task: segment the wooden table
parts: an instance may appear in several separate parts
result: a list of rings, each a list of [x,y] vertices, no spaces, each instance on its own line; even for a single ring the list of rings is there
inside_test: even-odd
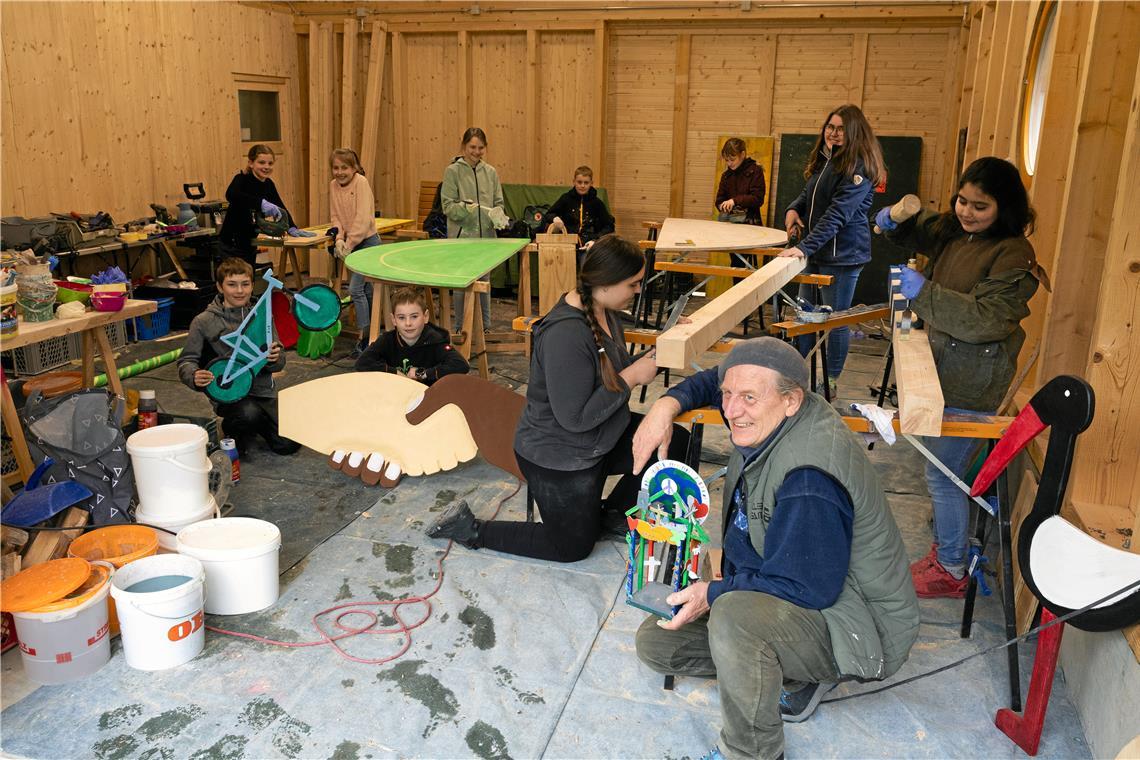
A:
[[[327,233],[332,224],[324,224],[319,226],[305,228],[305,231],[316,233],[314,237],[296,236],[272,237],[264,235],[258,235],[254,242],[261,246],[281,248],[281,261],[275,261],[274,270],[280,277],[284,277],[284,260],[287,256],[292,269],[295,288],[299,290],[304,286],[297,255],[298,250],[318,249],[322,247],[329,248],[330,244]],[[376,233],[383,235],[399,229],[414,225],[414,220],[394,218],[375,218]],[[336,287],[335,278],[328,276],[330,286]],[[310,273],[313,265],[310,261]]]
[[[490,284],[480,279],[516,254],[520,256],[520,303],[524,282],[529,286],[529,238],[454,238],[450,239],[420,240],[390,244],[363,249],[350,254],[344,262],[349,270],[364,275],[373,285],[373,298],[369,341],[376,342],[385,318],[385,287],[392,284],[417,286],[440,289],[442,302],[447,288],[466,292],[460,339],[453,342],[465,359],[470,359],[474,348],[481,377],[489,376],[486,353],[500,351],[525,351],[525,344],[516,340],[511,332],[505,334],[510,341],[488,344],[488,338],[498,340],[504,337],[498,334],[485,334],[483,320],[476,293],[489,292]],[[450,308],[444,308],[440,320],[450,322]],[[529,304],[529,288],[525,296]]]
[[[184,281],[189,279],[174,249],[178,242],[215,236],[216,232],[214,228],[198,228],[176,235],[158,236],[136,241],[125,241],[117,237],[107,238],[105,243],[76,249],[74,256],[64,257],[65,261],[88,255],[101,256],[108,253],[112,255],[112,263],[118,267],[118,253],[124,253],[127,258],[127,273],[132,272],[134,267],[130,263],[130,254],[132,250],[147,250],[150,255],[150,260],[154,275],[158,277],[157,262],[157,252],[160,248],[164,252],[177,273]]]
[[[53,338],[80,333],[82,341],[82,366],[84,387],[93,387],[95,350],[96,346],[103,359],[110,388],[119,396],[126,397],[118,373],[112,345],[105,329],[106,325],[157,312],[156,301],[128,299],[123,309],[116,312],[89,311],[82,317],[71,319],[55,319],[43,322],[24,322],[21,318],[17,334],[3,337],[2,344],[4,350],[26,347]],[[18,470],[5,477],[5,485],[10,481],[25,482],[34,468],[14,403],[5,377],[2,387],[2,417],[5,428],[11,437]]]

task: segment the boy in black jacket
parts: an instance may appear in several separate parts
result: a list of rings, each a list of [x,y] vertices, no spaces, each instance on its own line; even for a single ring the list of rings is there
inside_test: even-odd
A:
[[[544,216],[541,225],[542,229],[551,233],[566,233],[578,235],[580,249],[589,249],[597,239],[614,231],[615,220],[599,197],[597,191],[593,186],[593,172],[589,166],[580,166],[575,170],[574,185],[553,204]]]
[[[386,332],[360,356],[355,365],[356,371],[379,371],[401,374],[430,386],[444,375],[469,372],[469,364],[450,344],[450,336],[447,331],[429,323],[427,319],[427,305],[422,294],[413,288],[402,288],[392,294],[392,317],[397,327]]]

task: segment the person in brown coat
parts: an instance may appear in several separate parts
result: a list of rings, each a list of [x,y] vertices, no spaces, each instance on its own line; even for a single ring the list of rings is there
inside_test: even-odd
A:
[[[759,225],[763,223],[760,210],[765,200],[765,177],[763,168],[753,159],[748,156],[744,140],[734,137],[726,141],[721,152],[728,168],[721,175],[715,202],[718,213],[718,221]]]

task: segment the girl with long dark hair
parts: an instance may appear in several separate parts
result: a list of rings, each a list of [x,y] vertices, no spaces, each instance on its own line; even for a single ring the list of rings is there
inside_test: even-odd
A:
[[[644,256],[636,245],[613,234],[600,238],[584,258],[575,290],[568,292],[535,326],[526,406],[517,426],[513,450],[543,522],[477,521],[464,501],[449,510],[427,531],[430,537],[451,538],[472,548],[482,547],[519,555],[563,562],[582,560],[590,554],[601,530],[603,487],[608,475],[623,475],[606,500],[606,504],[622,512],[635,504],[640,479],[633,475],[632,438],[643,416],[629,411],[628,403],[633,387],[650,383],[656,375],[655,352],[651,351],[635,360],[627,353],[619,312],[626,309],[640,290],[644,269]],[[673,433],[670,457],[683,458],[689,435],[679,427]]]
[[[873,188],[885,180],[886,172],[879,144],[868,121],[858,106],[847,104],[832,111],[824,121],[804,171],[806,182],[803,190],[787,209],[784,223],[790,238],[799,236],[799,244],[784,251],[781,256],[808,257],[805,273],[833,275],[833,284],[822,288],[822,301],[837,311],[850,308],[861,269],[871,258],[870,233],[867,216],[872,202]],[[846,360],[849,342],[849,327],[840,327],[830,331],[827,344],[827,376],[833,392]],[[813,336],[803,336],[796,340],[802,355],[807,356],[814,342]],[[810,286],[801,285],[800,297],[811,299]]]

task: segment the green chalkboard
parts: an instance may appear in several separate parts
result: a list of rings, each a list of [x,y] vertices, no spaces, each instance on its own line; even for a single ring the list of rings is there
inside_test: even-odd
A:
[[[922,137],[891,136],[879,138],[888,172],[886,192],[875,194],[870,213],[871,219],[881,206],[889,205],[908,193],[918,194],[918,186],[922,145]],[[804,187],[803,169],[817,136],[813,134],[784,134],[780,136],[779,153],[780,158],[776,184],[776,203],[772,213],[772,226],[782,227],[784,215],[788,206]],[[855,304],[867,304],[885,302],[887,293],[887,277],[890,264],[904,263],[911,254],[878,235],[872,235],[872,258],[861,272],[854,299]]]

